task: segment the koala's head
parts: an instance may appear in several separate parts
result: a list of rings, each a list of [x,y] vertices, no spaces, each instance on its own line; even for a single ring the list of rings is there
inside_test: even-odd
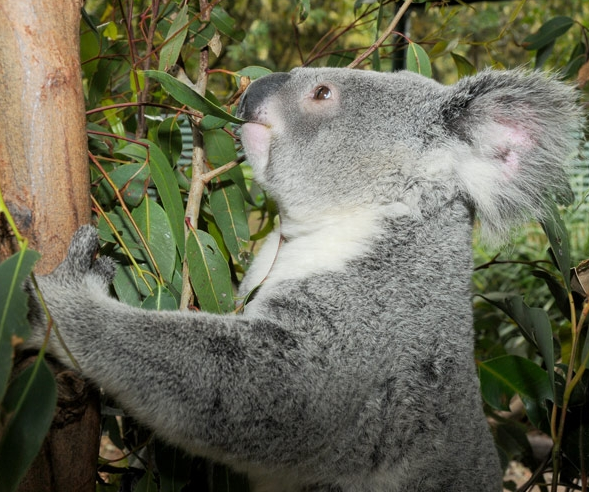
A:
[[[346,69],[306,68],[266,76],[252,83],[242,98],[238,113],[247,122],[242,129],[242,141],[258,182],[277,200],[282,214],[295,220],[305,220],[317,215],[363,206],[403,205],[394,209],[418,216],[425,212],[431,213],[455,199],[462,199],[476,208],[490,235],[502,234],[521,218],[541,215],[546,194],[567,189],[567,178],[563,162],[574,150],[582,122],[574,91],[564,84],[540,74],[517,71],[485,71],[473,77],[465,78],[453,86],[444,86],[424,77],[407,72],[381,73]]]

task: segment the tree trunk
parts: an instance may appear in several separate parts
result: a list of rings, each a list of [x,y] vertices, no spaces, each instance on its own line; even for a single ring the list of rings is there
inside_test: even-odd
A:
[[[85,125],[85,113],[79,54],[79,29],[82,0],[0,0],[0,18],[4,19],[0,35],[0,172],[0,189],[22,235],[28,238],[31,247],[43,254],[35,272],[42,274],[51,271],[64,257],[70,237],[77,227],[90,221],[89,179]],[[56,418],[43,448],[20,487],[19,492],[78,492],[94,490],[99,434],[99,407],[97,391],[71,371],[60,367],[55,369],[59,391]],[[0,215],[0,261],[14,252],[16,247],[4,219]]]

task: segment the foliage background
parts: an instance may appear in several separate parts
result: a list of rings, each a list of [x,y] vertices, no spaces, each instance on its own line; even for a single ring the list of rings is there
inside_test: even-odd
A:
[[[248,164],[232,167],[243,159],[231,115],[245,80],[303,64],[345,66],[372,44],[394,16],[401,3],[328,0],[317,6],[308,1],[258,0],[184,2],[175,0],[87,0],[81,30],[82,70],[86,97],[93,205],[105,253],[115,257],[121,265],[112,290],[124,302],[149,309],[175,309],[188,306],[215,312],[235,311],[234,287],[247,270],[258,245],[277,223],[275,205],[252,181]],[[568,269],[588,257],[586,162],[581,157],[576,171],[577,202],[561,209],[571,241],[557,217],[540,226],[532,224],[499,253],[474,245],[478,268],[473,277],[476,291],[486,297],[475,297],[477,356],[485,402],[504,464],[516,459],[537,472],[527,484],[520,484],[520,491],[537,482],[555,491],[557,481],[587,490],[586,464],[589,459],[586,361],[587,348],[582,293],[572,293]],[[448,84],[485,67],[507,68],[521,65],[558,71],[582,88],[586,79],[588,5],[582,1],[513,0],[498,2],[415,2],[392,38],[362,64],[363,68],[390,70],[414,66],[417,56],[427,56],[416,69]],[[247,491],[247,480],[213,463],[188,457],[166,447],[105,399],[103,427],[110,459],[100,460],[97,490],[210,490]],[[0,490],[12,490],[24,472],[49,423],[18,409],[40,404],[22,379],[1,388],[3,427],[30,426],[35,432],[31,442],[5,431],[0,445],[0,476],[9,477]],[[24,249],[22,255],[1,264],[0,333],[5,340],[13,323],[24,328],[18,333],[26,337],[25,300],[17,288],[32,266],[34,255]],[[556,444],[550,453],[539,455],[527,436],[541,436]],[[20,466],[4,459],[16,448],[24,449]],[[41,403],[46,415],[52,413],[52,394]],[[5,366],[0,374],[6,380],[10,369]]]

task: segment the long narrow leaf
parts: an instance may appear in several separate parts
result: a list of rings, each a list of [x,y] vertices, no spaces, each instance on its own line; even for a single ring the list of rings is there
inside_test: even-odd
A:
[[[178,250],[182,257],[184,253],[184,208],[179,186],[173,170],[167,158],[160,148],[155,144],[147,140],[141,140],[147,147],[141,145],[133,144],[127,145],[118,153],[141,160],[146,160],[148,157],[148,150],[149,148],[149,167],[151,176],[160,196],[164,209],[167,213]]]
[[[222,183],[214,188],[210,196],[210,207],[216,222],[223,236],[223,239],[229,251],[235,260],[241,263],[245,260],[244,254],[249,238],[250,232],[242,194],[237,185],[233,184]]]
[[[197,296],[201,309],[211,312],[223,313],[231,312],[234,308],[233,292],[229,268],[213,237],[201,230],[197,230],[189,235],[187,242],[187,255],[191,283]]]
[[[188,11],[188,6],[186,3],[177,13],[167,35],[160,53],[159,70],[163,71],[169,68],[176,63],[188,31],[189,24]]]
[[[3,404],[8,419],[3,431],[0,443],[0,492],[14,492],[40,449],[45,436],[50,427],[57,399],[56,383],[44,359],[27,368],[13,380],[7,391]]]
[[[553,393],[555,388],[554,369],[554,348],[551,324],[547,314],[542,308],[531,308],[526,304],[521,296],[514,294],[494,293],[490,293],[480,296],[503,311],[516,322],[525,338],[536,347],[538,351],[543,358],[548,369],[547,372]]]
[[[242,123],[242,120],[228,113],[211,101],[195,92],[192,88],[165,72],[150,70],[146,70],[145,75],[160,82],[166,91],[177,101],[203,113],[212,115],[223,119],[229,122],[238,123]]]
[[[30,328],[27,318],[28,309],[26,295],[22,289],[22,285],[25,279],[30,273],[35,263],[40,257],[39,253],[31,250],[22,250],[0,263],[0,402],[4,394],[11,368],[13,345],[20,339],[27,339],[30,333]]]

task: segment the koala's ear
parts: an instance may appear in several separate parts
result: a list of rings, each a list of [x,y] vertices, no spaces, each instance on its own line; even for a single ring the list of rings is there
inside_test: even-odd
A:
[[[574,89],[546,74],[517,71],[489,71],[463,79],[450,88],[450,92],[442,105],[443,124],[453,143],[450,151],[453,166],[463,191],[475,205],[483,228],[483,235],[492,240],[503,240],[511,227],[533,217],[541,220],[546,211],[546,201],[554,194],[570,194],[566,167],[566,163],[574,154],[581,136],[582,114]]]

